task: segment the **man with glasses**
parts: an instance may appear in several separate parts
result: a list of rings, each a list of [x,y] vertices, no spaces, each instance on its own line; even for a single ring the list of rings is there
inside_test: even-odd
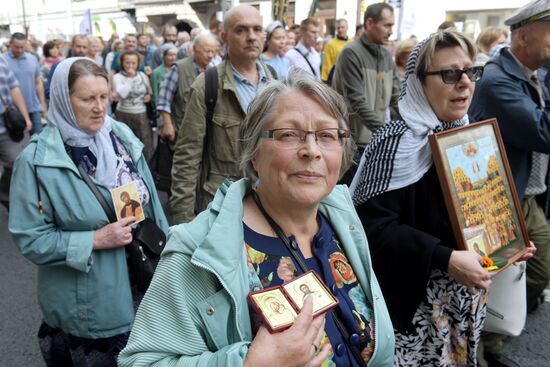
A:
[[[353,137],[358,148],[353,160],[358,164],[365,147],[369,142],[374,131],[384,125],[397,110],[397,104],[399,93],[399,81],[397,75],[396,67],[391,54],[385,46],[388,42],[395,20],[392,7],[385,3],[377,3],[368,6],[364,16],[364,34],[345,47],[341,52],[336,63],[332,85],[345,98],[350,114],[350,125]],[[347,172],[342,181],[349,184],[356,169],[356,164]],[[393,109],[390,113],[389,107]]]
[[[550,0],[542,1],[538,0],[530,3],[521,8],[504,22],[511,27],[511,47],[503,49],[486,64],[483,77],[477,84],[469,112],[471,120],[476,121],[492,118],[496,118],[498,122],[519,197],[522,203],[529,237],[537,248],[536,255],[527,262],[527,306],[530,311],[537,307],[541,295],[547,286],[550,279],[550,230],[542,208],[536,200],[548,192],[548,173],[550,146],[550,112],[545,107],[545,97],[536,76],[537,69],[550,62]],[[500,353],[503,338],[483,338],[486,361],[480,361],[480,365],[518,365],[508,361],[503,361]]]

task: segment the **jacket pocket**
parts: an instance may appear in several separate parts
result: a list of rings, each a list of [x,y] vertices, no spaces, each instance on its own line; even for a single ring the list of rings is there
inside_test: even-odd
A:
[[[239,145],[238,143],[239,131],[241,120],[233,117],[218,115],[213,116],[211,146],[210,148],[213,153],[213,157],[220,162],[237,162],[239,158]]]
[[[222,289],[213,295],[196,305],[197,309],[205,327],[205,334],[207,343],[210,350],[218,350],[228,345],[229,343],[229,337],[228,333],[231,325],[234,325],[234,321],[230,319],[232,313],[231,310],[231,302],[226,291]]]

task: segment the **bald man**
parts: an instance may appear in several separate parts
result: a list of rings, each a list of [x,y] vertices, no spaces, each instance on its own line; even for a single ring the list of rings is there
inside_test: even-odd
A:
[[[205,86],[204,73],[200,75],[192,85],[186,107],[185,115],[178,134],[175,150],[172,172],[172,181],[170,203],[174,216],[175,223],[184,223],[194,218],[195,214],[203,210],[213,197],[216,190],[227,177],[236,179],[242,177],[238,165],[240,154],[237,142],[240,125],[244,119],[250,102],[272,77],[270,70],[258,58],[263,48],[264,36],[261,17],[258,10],[248,5],[239,5],[229,10],[224,17],[221,39],[228,47],[228,58],[217,66],[218,82],[217,102],[214,111],[212,123],[216,132],[205,144],[206,123]],[[208,160],[202,163],[203,150]]]

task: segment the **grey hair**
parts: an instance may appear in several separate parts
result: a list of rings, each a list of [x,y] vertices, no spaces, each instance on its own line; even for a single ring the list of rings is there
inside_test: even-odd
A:
[[[193,39],[192,43],[193,47],[198,47],[204,44],[204,43],[209,42],[215,45],[217,41],[217,39],[212,33],[208,32],[204,32],[199,34]]]
[[[254,181],[258,178],[257,173],[252,165],[252,161],[259,151],[260,143],[260,134],[265,128],[277,116],[276,105],[281,96],[292,91],[299,92],[311,97],[320,103],[338,122],[339,128],[349,129],[348,116],[348,111],[343,97],[328,86],[307,76],[290,74],[286,80],[273,80],[267,83],[266,87],[261,91],[251,103],[246,117],[240,128],[240,140],[241,158],[239,164],[244,176]],[[353,139],[344,139],[342,163],[340,171],[340,177],[344,174],[350,166],[355,149]]]

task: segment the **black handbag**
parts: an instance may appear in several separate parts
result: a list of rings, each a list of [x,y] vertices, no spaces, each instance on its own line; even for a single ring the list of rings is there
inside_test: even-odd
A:
[[[171,174],[174,152],[170,147],[169,141],[159,138],[157,146],[155,151],[149,162],[149,166],[157,189],[169,193],[171,188]]]
[[[156,127],[157,125],[157,120],[159,117],[159,112],[157,111],[155,101],[154,103],[152,92],[149,85],[146,83],[141,72],[139,74],[140,78],[145,86],[151,98],[150,101],[145,103],[146,109],[146,113],[152,127]]]
[[[156,106],[152,98],[149,102],[145,103],[147,116],[149,120],[152,127],[156,127],[157,125],[157,120],[159,116],[159,114],[156,108]]]
[[[24,137],[24,133],[26,126],[26,122],[24,118],[17,108],[10,106],[0,95],[0,98],[4,106],[5,110],[3,116],[5,125],[9,135],[11,139],[15,142],[21,141]]]
[[[147,218],[136,225],[132,232],[133,239],[131,243],[125,247],[128,267],[131,284],[135,285],[139,291],[144,293],[148,288],[161,255],[166,243],[166,235],[156,224],[153,220]],[[78,169],[84,181],[89,187],[107,215],[111,223],[116,222],[116,216],[113,210],[81,165],[79,165]]]

